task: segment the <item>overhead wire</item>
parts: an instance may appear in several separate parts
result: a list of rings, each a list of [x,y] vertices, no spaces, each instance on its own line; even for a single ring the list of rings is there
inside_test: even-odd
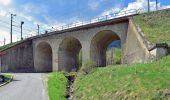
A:
[[[0,26],[4,27],[5,28],[10,29],[10,24],[11,23],[1,20],[0,21],[2,23],[6,25],[4,25],[0,24]],[[27,28],[23,28],[23,31],[27,31],[28,33],[33,32],[35,32],[35,30],[32,30]],[[16,25],[13,24],[12,26],[16,28],[20,28],[20,26]],[[19,32],[19,30],[12,29],[15,30],[13,31]],[[9,25],[9,26],[5,26],[8,25]]]
[[[27,25],[27,24],[23,25],[27,27],[27,29],[34,29],[34,28]],[[12,21],[18,25],[19,25],[21,24],[15,21],[17,20],[14,20]]]
[[[33,33],[33,34],[37,33],[38,29],[39,28],[34,27],[36,28],[32,27],[28,26],[29,25],[23,25],[26,27],[23,27],[23,32],[26,32],[22,34],[29,34]],[[19,33],[20,31],[21,30],[17,30],[21,28],[20,23],[16,22],[20,20],[15,21],[17,20],[13,20],[12,23],[13,21],[13,26],[12,24],[13,28],[12,30],[15,32]],[[2,24],[0,24],[1,27],[5,28],[10,30],[11,28],[11,22],[4,21],[4,20],[0,19],[0,23],[4,23]],[[42,27],[39,29],[40,33],[40,34],[44,34],[45,32],[46,31],[50,31],[54,29],[51,28],[49,29]],[[29,22],[31,21],[26,20]],[[4,19],[6,20],[8,19]],[[8,25],[10,26],[7,26]]]
[[[11,23],[1,20],[0,21],[0,22],[5,24],[9,24]]]

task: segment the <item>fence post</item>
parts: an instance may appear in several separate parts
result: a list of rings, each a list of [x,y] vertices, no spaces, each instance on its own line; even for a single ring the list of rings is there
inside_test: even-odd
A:
[[[4,36],[4,46],[6,43],[6,38]]]
[[[67,29],[68,29],[70,25],[68,23],[67,25]]]
[[[106,15],[106,20],[108,20],[108,15]]]
[[[62,29],[63,31],[63,27],[62,25]]]
[[[136,10],[137,14],[139,14],[141,9],[137,9],[139,10]]]
[[[46,30],[45,33],[46,34],[49,32]]]

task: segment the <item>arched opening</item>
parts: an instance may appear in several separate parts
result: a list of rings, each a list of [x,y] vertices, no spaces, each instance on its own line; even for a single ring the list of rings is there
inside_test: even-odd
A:
[[[39,44],[38,45],[36,49],[36,67],[35,65],[36,69],[35,67],[36,72],[51,72],[52,70],[52,50],[51,46],[47,43],[45,42],[43,42]]]
[[[96,34],[93,38],[91,42],[90,49],[90,54],[91,60],[95,62],[97,67],[102,67],[107,65],[107,56],[106,52],[108,49],[109,45],[115,41],[120,40],[119,36],[112,31],[108,30],[103,30],[105,31],[102,31]]]
[[[121,50],[122,52],[121,45],[121,41],[119,40],[113,40],[115,41],[111,42],[107,48],[106,55],[106,65],[112,65],[121,64],[121,54],[122,56]]]
[[[69,37],[69,38],[64,39],[61,43],[59,47],[58,56],[59,61],[58,64],[58,69],[59,71],[70,72],[74,72],[78,70],[79,68],[80,65],[81,67],[81,60],[80,56],[81,58],[80,54],[79,54],[82,47],[82,46],[79,40],[73,37]]]

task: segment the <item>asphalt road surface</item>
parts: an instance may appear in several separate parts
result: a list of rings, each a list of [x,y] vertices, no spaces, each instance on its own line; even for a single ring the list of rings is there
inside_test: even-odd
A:
[[[14,78],[13,82],[10,83],[4,86],[0,87],[0,100],[48,100],[47,83],[46,85],[47,78],[47,74],[39,73],[17,73],[19,74],[14,74]]]

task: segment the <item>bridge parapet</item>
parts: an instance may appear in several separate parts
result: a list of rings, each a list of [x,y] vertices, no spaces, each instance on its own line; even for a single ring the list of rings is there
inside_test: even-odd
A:
[[[39,35],[46,34],[56,31],[61,31],[74,28],[78,27],[92,24],[96,23],[110,20],[119,18],[126,17],[139,14],[141,11],[141,9],[129,9],[131,10],[126,10],[114,13],[109,14],[107,15],[101,16],[91,19],[80,21],[73,23],[67,24],[60,26],[55,27],[57,28],[52,27],[51,29],[46,30],[40,34]],[[36,36],[38,35],[35,35],[30,34],[30,36],[26,36],[25,39]]]

